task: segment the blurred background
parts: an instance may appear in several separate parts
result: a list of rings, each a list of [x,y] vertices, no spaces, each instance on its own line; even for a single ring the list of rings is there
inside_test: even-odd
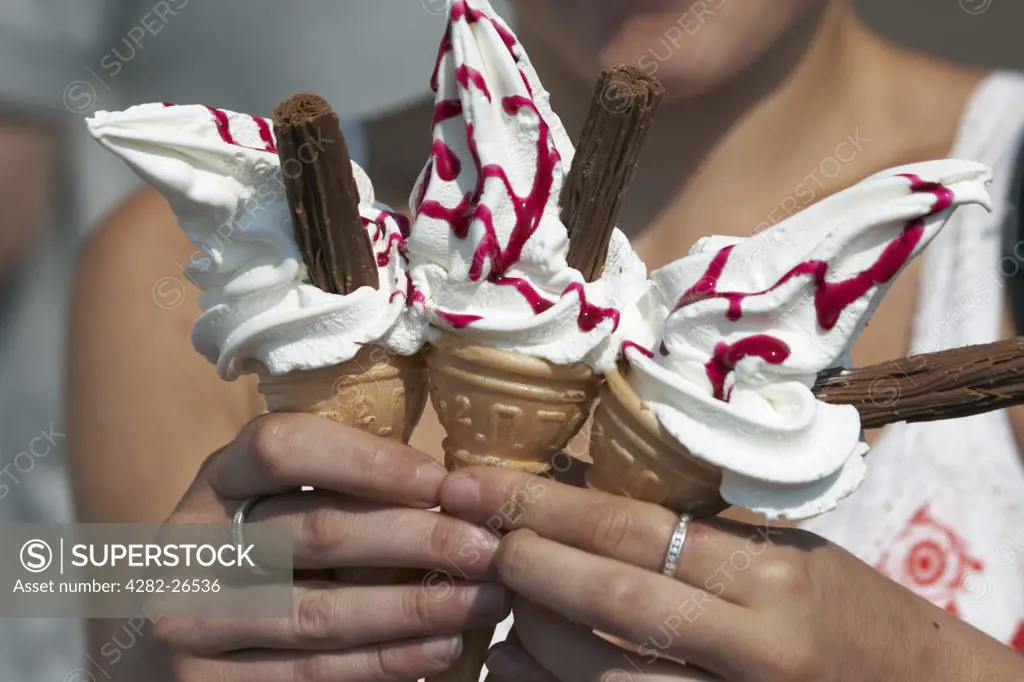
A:
[[[992,68],[1004,67],[1017,68],[1024,66],[1024,45],[1016,37],[1024,15],[1024,5],[1008,0],[943,0],[924,2],[912,0],[855,0],[854,4],[859,10],[863,18],[881,33],[890,39],[916,49],[923,50],[953,61]]]
[[[101,109],[113,110],[148,101],[200,102],[238,111],[268,114],[276,103],[298,89],[323,93],[348,124],[348,137],[357,161],[371,153],[361,138],[359,122],[420,100],[426,93],[446,0],[44,0],[0,0],[0,473],[7,477],[0,492],[0,522],[56,521],[70,519],[71,507],[63,470],[64,444],[60,391],[63,363],[65,303],[75,249],[96,220],[136,187],[136,180],[121,162],[87,138],[84,118]],[[1024,68],[1024,4],[1016,0],[857,0],[862,16],[890,39],[964,63],[993,68]],[[0,621],[0,679],[62,682],[77,665],[81,650],[76,623],[49,621]],[[46,454],[17,459],[39,433],[49,433],[55,444]]]

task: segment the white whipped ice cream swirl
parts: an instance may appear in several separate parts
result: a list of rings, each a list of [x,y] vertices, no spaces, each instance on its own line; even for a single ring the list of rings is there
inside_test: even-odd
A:
[[[196,250],[186,267],[186,274],[204,291],[200,301],[203,312],[193,327],[192,340],[197,350],[214,363],[223,379],[234,380],[242,373],[265,369],[272,375],[331,366],[350,360],[365,343],[377,343],[406,355],[417,351],[425,325],[413,324],[406,300],[411,287],[404,256],[403,218],[376,204],[372,184],[361,168],[352,163],[360,197],[360,213],[373,245],[379,270],[379,288],[363,287],[345,296],[330,294],[310,284],[294,236],[271,124],[266,119],[197,105],[155,104],[135,106],[122,112],[99,112],[87,122],[93,137],[126,161],[141,177],[163,193]],[[312,143],[314,147],[333,143],[326,139]],[[312,148],[305,155],[313,158],[318,149]]]
[[[967,204],[991,204],[985,186],[991,178],[989,169],[973,162],[947,160],[910,165],[885,171],[813,206],[754,237],[745,239],[709,238],[698,243],[689,256],[651,274],[654,286],[640,304],[640,317],[649,321],[644,337],[634,336],[623,347],[630,366],[627,379],[671,434],[694,455],[724,469],[721,493],[726,501],[774,517],[803,518],[830,510],[862,482],[865,471],[859,414],[854,407],[827,404],[816,399],[811,390],[820,371],[844,364],[845,356],[899,271],[933,239],[957,207]]]
[[[432,85],[436,95],[432,152],[409,201],[416,215],[408,246],[415,288],[425,297],[432,323],[471,342],[513,350],[561,364],[585,362],[598,369],[612,366],[619,344],[611,340],[620,330],[621,310],[635,302],[645,289],[646,269],[620,232],[615,232],[601,279],[587,284],[579,271],[567,266],[568,233],[560,218],[559,201],[563,182],[573,156],[572,145],[519,41],[486,0],[458,0],[452,4],[449,25],[441,45]]]

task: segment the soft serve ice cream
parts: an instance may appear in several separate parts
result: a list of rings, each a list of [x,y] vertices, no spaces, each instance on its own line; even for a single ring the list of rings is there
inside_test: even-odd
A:
[[[359,211],[373,245],[379,271],[379,288],[363,287],[345,296],[327,293],[307,282],[305,268],[294,237],[272,126],[267,119],[196,105],[154,104],[139,105],[120,112],[99,112],[87,122],[95,139],[122,158],[145,180],[162,192],[197,251],[188,265],[189,276],[204,291],[200,301],[203,312],[192,329],[194,347],[217,366],[220,376],[231,381],[244,372],[258,371],[276,375],[331,366],[350,360],[365,343],[376,343],[407,356],[418,349],[423,327],[412,322],[415,315],[406,304],[412,289],[403,255],[405,219],[376,204],[372,184],[361,168],[352,163],[360,198]]]
[[[896,275],[935,237],[956,207],[968,204],[990,205],[986,187],[991,171],[980,164],[949,159],[888,170],[821,202],[750,239],[708,238],[697,244],[689,256],[651,274],[654,285],[641,302],[640,317],[647,321],[645,336],[633,334],[623,345],[629,383],[657,416],[664,428],[695,456],[724,470],[720,492],[726,501],[774,517],[803,518],[829,510],[859,486],[866,470],[862,457],[866,451],[857,410],[849,405],[830,405],[816,399],[811,390],[820,371],[839,366]]]
[[[436,94],[431,155],[409,201],[416,217],[408,244],[416,292],[426,303],[432,324],[469,342],[508,349],[562,364],[584,362],[597,369],[612,367],[620,345],[613,340],[620,331],[622,310],[634,303],[645,290],[646,270],[622,233],[615,231],[602,277],[591,284],[567,264],[568,233],[560,218],[559,201],[565,174],[573,160],[573,147],[520,42],[485,0],[456,1],[452,4],[449,25],[441,45],[431,85]]]

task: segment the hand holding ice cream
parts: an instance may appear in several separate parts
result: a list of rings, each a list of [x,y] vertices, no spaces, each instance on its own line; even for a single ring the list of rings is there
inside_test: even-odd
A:
[[[896,274],[934,237],[954,207],[986,201],[987,169],[966,162],[940,161],[887,171],[816,205],[752,239],[705,239],[688,257],[653,274],[649,292],[644,267],[622,234],[615,231],[601,276],[590,282],[567,262],[569,238],[558,201],[575,151],[521,45],[485,0],[455,1],[432,82],[437,94],[430,157],[411,199],[417,217],[407,241],[402,218],[376,205],[370,180],[353,164],[360,214],[378,269],[377,282],[339,296],[312,285],[290,219],[282,165],[270,121],[202,106],[143,105],[118,113],[99,112],[88,124],[96,137],[164,193],[197,250],[188,270],[205,293],[192,340],[227,380],[249,371],[274,376],[339,366],[375,343],[390,352],[413,355],[427,337],[445,358],[436,368],[438,382],[460,362],[507,369],[535,386],[566,381],[549,398],[570,387],[576,407],[547,429],[561,440],[578,430],[592,395],[593,371],[611,371],[621,352],[629,360],[628,382],[673,441],[712,472],[722,471],[720,491],[727,501],[773,515],[800,517],[830,509],[864,477],[857,410],[818,401],[810,390],[818,373],[840,362]],[[467,438],[508,440],[520,412],[504,410],[505,430],[491,428],[498,415],[453,399],[436,401],[443,419],[471,428]],[[332,140],[310,140],[309,157]]]

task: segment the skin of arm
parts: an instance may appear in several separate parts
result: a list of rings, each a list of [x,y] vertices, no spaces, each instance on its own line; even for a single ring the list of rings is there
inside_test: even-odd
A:
[[[162,196],[147,188],[132,196],[105,218],[88,239],[79,256],[70,305],[69,350],[66,396],[69,425],[69,465],[78,521],[90,523],[161,523],[169,516],[208,456],[233,438],[244,424],[260,411],[250,381],[222,382],[211,365],[192,348],[189,332],[198,312],[198,290],[177,265],[186,263],[192,250]],[[88,625],[90,651],[96,652],[120,623],[96,620]]]
[[[132,196],[105,219],[85,244],[79,259],[72,296],[67,387],[71,453],[71,467],[77,512],[84,523],[163,522],[185,491],[206,457],[232,439],[242,426],[260,411],[249,379],[227,384],[219,379],[214,368],[192,348],[189,331],[199,312],[198,291],[179,267],[188,261],[192,248],[176,227],[175,218],[160,195],[148,188]]]

